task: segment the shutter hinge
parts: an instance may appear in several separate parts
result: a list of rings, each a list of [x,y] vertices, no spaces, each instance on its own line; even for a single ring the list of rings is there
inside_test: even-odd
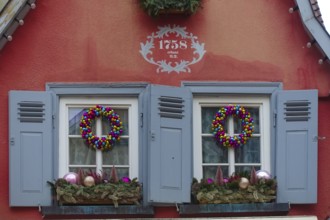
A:
[[[277,113],[273,113],[273,127],[276,127]]]
[[[15,139],[16,138],[12,137],[10,139],[10,145],[15,145]]]
[[[180,212],[180,210],[178,204],[176,202],[175,206],[176,204],[176,211],[179,212]]]
[[[143,127],[143,113],[140,113],[140,127]]]
[[[55,115],[52,115],[52,126],[54,130],[55,128]]]
[[[156,132],[152,131],[150,133],[151,137],[150,135],[151,138],[151,141],[155,141],[155,133]]]
[[[314,142],[318,142],[320,140],[324,140],[327,138],[324,136],[314,136],[313,141]]]

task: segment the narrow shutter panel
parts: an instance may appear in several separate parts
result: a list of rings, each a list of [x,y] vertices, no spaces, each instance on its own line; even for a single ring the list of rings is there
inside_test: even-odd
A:
[[[149,151],[149,177],[149,202],[162,203],[177,203],[190,202],[190,192],[192,177],[192,154],[191,133],[192,129],[191,118],[191,110],[192,100],[190,91],[185,88],[152,85],[150,88],[150,100],[151,112],[150,116]]]
[[[300,91],[283,91],[278,93],[277,112],[278,110],[277,123],[276,152],[276,175],[278,182],[278,202],[301,203],[317,203],[317,119],[317,101],[318,99],[317,90],[302,90]]]
[[[44,92],[16,91],[9,92],[9,174],[10,206],[28,206],[51,205],[51,190],[46,181],[53,181],[52,168],[52,133],[51,94]]]

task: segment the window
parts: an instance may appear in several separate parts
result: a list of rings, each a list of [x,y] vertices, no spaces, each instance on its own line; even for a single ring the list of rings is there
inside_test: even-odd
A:
[[[248,169],[252,166],[270,171],[278,180],[277,203],[315,203],[317,199],[317,90],[283,91],[280,83],[253,83],[187,82],[181,87],[141,84],[47,84],[47,91],[11,91],[9,95],[9,145],[10,206],[51,206],[53,197],[47,182],[60,177],[67,172],[80,168],[100,170],[108,170],[114,165],[120,169],[120,174],[138,178],[143,184],[143,203],[145,207],[151,204],[187,204],[191,203],[190,188],[193,177],[199,178],[212,175],[214,167],[221,165],[226,175],[236,171]],[[126,132],[122,136],[122,142],[115,146],[109,157],[90,151],[87,147],[77,150],[83,144],[77,128],[81,110],[98,104],[108,105],[117,111],[123,120]],[[246,145],[237,150],[233,151],[215,145],[208,127],[214,114],[220,107],[229,104],[240,104],[247,108],[253,115],[256,127],[253,136]],[[226,130],[230,135],[240,133],[239,122],[229,117]],[[107,129],[101,119],[96,119],[94,129],[96,135],[103,136]]]
[[[136,132],[137,128],[137,99],[131,98],[99,98],[95,97],[81,98],[76,97],[72,98],[65,97],[60,99],[59,129],[60,133],[59,138],[59,175],[60,177],[69,172],[76,172],[80,169],[87,171],[92,170],[100,173],[104,172],[109,175],[113,166],[115,166],[117,171],[118,177],[129,176],[133,178],[138,176],[138,146],[133,143],[138,143],[138,136]],[[103,152],[89,148],[85,143],[80,134],[80,122],[83,112],[87,109],[96,105],[110,106],[119,115],[123,124],[123,131],[120,141],[116,143],[112,150],[107,152]],[[109,129],[108,121],[104,118],[96,118],[92,128],[94,134],[100,137],[105,137]]]
[[[193,103],[193,119],[194,163],[194,175],[197,179],[206,178],[214,178],[218,166],[220,165],[225,176],[229,176],[235,172],[238,173],[246,171],[249,172],[253,166],[257,170],[262,169],[270,171],[270,114],[269,97],[265,96],[247,96],[237,95],[233,96],[225,95],[227,96],[209,97],[202,97],[194,98]],[[254,132],[252,136],[245,145],[236,149],[219,146],[215,140],[211,128],[212,121],[217,111],[221,108],[231,104],[234,104],[242,106],[249,111],[254,121]],[[226,120],[226,133],[231,136],[237,135],[241,132],[241,128],[240,120],[234,117],[228,117]]]

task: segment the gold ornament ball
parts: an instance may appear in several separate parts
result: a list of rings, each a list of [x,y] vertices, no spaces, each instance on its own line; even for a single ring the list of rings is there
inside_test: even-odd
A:
[[[249,180],[247,178],[243,177],[240,179],[239,186],[241,189],[246,189],[249,185]]]
[[[83,180],[84,186],[89,187],[90,187],[95,185],[95,181],[93,177],[91,176],[87,176],[86,178],[85,176],[84,182]]]

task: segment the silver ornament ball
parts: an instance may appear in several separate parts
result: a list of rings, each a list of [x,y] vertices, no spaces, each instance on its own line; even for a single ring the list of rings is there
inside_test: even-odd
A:
[[[256,174],[258,178],[259,179],[271,179],[271,175],[268,171],[262,170],[258,170],[257,172],[256,170]]]

